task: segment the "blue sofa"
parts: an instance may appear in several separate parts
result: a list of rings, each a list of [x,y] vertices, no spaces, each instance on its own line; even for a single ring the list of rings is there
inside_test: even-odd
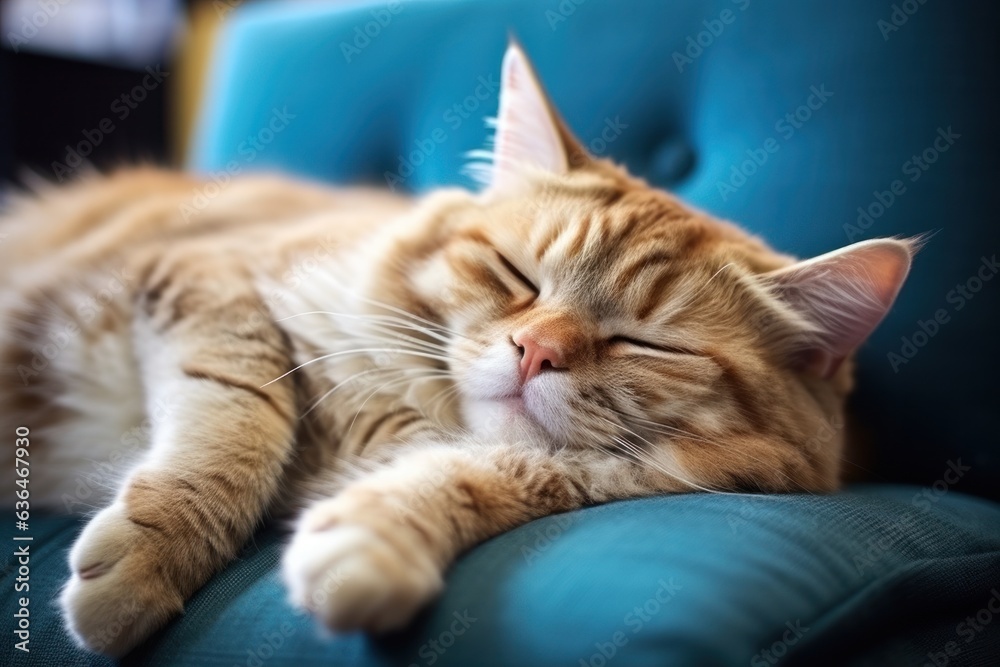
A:
[[[323,181],[376,183],[418,192],[443,184],[472,184],[462,171],[465,151],[481,147],[487,132],[480,117],[494,114],[500,60],[510,29],[523,43],[568,122],[592,152],[621,160],[633,171],[722,217],[737,220],[789,253],[807,257],[863,238],[934,231],[892,313],[859,354],[860,384],[853,406],[871,455],[851,461],[868,479],[832,496],[730,497],[691,495],[616,503],[537,521],[473,549],[450,571],[446,593],[406,630],[387,637],[327,636],[287,604],[276,569],[284,534],[267,526],[235,562],[194,597],[184,614],[123,661],[134,665],[509,665],[623,666],[801,665],[995,665],[1000,663],[1000,454],[997,444],[1000,281],[995,282],[1000,141],[993,102],[999,87],[996,5],[925,0],[819,3],[742,0],[508,0],[385,0],[366,4],[284,3],[249,5],[236,12],[221,37],[190,165],[216,181],[247,170],[280,170]],[[80,525],[54,517],[36,522],[31,653],[14,655],[9,638],[0,649],[1,664],[66,665],[107,663],[74,649],[49,605],[66,573],[65,552]],[[11,591],[16,570],[8,556],[3,587]]]

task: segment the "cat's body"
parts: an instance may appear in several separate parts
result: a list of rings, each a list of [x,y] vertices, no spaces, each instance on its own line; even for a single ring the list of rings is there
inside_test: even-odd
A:
[[[906,275],[912,246],[902,241],[875,241],[799,265],[729,224],[688,208],[609,164],[588,159],[547,105],[520,50],[512,47],[505,62],[495,166],[486,194],[444,190],[419,201],[372,191],[337,191],[276,179],[249,176],[215,192],[192,178],[148,170],[83,183],[16,204],[4,225],[10,236],[0,247],[2,431],[30,428],[32,505],[76,512],[102,508],[70,554],[74,574],[61,599],[70,629],[87,647],[120,656],[182,609],[185,599],[231,559],[265,517],[305,509],[283,564],[292,598],[333,628],[380,630],[399,626],[439,591],[447,565],[465,548],[534,518],[616,498],[695,490],[828,491],[837,487],[843,431],[816,445],[816,435],[843,423],[843,403],[851,385],[850,352],[881,319]],[[109,636],[109,614],[121,629]]]
[[[127,171],[111,178],[90,178],[70,189],[53,190],[14,206],[7,242],[0,246],[4,297],[4,427],[30,426],[35,442],[34,501],[65,512],[101,508],[115,490],[111,483],[128,471],[130,460],[145,451],[153,422],[165,418],[176,398],[149,396],[139,365],[143,335],[134,330],[152,291],[164,291],[166,279],[200,284],[222,296],[218,286],[254,291],[258,297],[241,305],[247,333],[275,320],[276,290],[307,280],[322,262],[344,266],[354,249],[412,203],[383,193],[321,190],[285,179],[254,177],[241,180],[222,192],[205,213],[184,218],[183,210],[200,194],[203,183],[175,173],[148,169]],[[67,488],[60,480],[83,480],[81,489]],[[87,443],[82,446],[48,446],[48,441]],[[108,222],[109,201],[115,220]]]

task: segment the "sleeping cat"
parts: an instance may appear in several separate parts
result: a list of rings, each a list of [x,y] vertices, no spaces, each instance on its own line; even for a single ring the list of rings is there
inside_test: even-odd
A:
[[[3,434],[30,429],[31,508],[95,512],[70,553],[71,576],[60,599],[68,629],[84,648],[120,657],[183,610],[185,600],[231,560],[267,516],[299,516],[281,568],[292,600],[334,631],[384,631],[404,625],[441,590],[448,565],[465,549],[535,518],[615,499],[695,491],[825,492],[837,489],[844,431],[817,448],[814,435],[841,421],[852,382],[852,352],[884,317],[908,273],[915,242],[889,239],[867,241],[799,263],[726,222],[713,219],[584,151],[550,104],[523,51],[512,45],[504,58],[496,137],[482,193],[443,189],[417,201],[384,192],[332,189],[262,176],[235,179],[194,216],[183,214],[205,190],[194,177],[143,169],[46,190],[16,203],[5,216],[0,257]],[[14,465],[3,465],[5,489]]]

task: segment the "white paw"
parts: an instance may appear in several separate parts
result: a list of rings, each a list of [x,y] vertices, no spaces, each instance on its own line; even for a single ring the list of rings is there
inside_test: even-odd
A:
[[[84,648],[114,657],[123,656],[183,608],[183,599],[173,587],[163,580],[162,571],[157,565],[158,551],[143,528],[127,519],[123,507],[117,503],[101,511],[84,529],[71,550],[69,557],[71,577],[59,598],[67,629]]]
[[[402,529],[388,540],[372,529],[360,523],[344,523],[325,528],[322,523],[305,518],[284,555],[283,574],[293,603],[312,612],[330,629],[343,632],[359,630],[378,633],[402,627],[428,602],[439,593],[443,585],[441,571],[430,556],[427,545],[407,536]]]

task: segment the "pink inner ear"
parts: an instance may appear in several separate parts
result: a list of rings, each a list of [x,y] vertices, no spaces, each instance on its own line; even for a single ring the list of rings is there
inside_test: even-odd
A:
[[[516,188],[525,176],[522,172],[526,166],[554,173],[563,173],[567,170],[568,160],[549,102],[531,67],[527,57],[517,45],[511,45],[505,55],[502,67],[500,99],[490,184],[492,189],[501,191]]]
[[[890,309],[908,273],[914,246],[912,242],[889,239],[879,239],[859,243],[769,274],[778,295],[805,319],[816,328],[814,342],[805,350],[800,352],[800,362],[824,378],[833,375],[844,359],[868,337]]]

